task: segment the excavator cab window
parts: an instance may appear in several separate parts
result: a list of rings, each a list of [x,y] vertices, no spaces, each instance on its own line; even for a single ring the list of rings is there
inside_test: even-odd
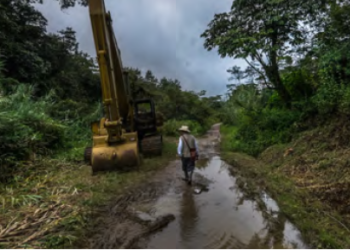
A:
[[[155,112],[154,105],[152,101],[153,100],[148,99],[144,99],[142,100],[137,100],[135,103],[135,112],[137,115],[142,114],[146,114],[154,116]]]
[[[151,113],[152,111],[152,109],[150,103],[142,103],[138,105],[138,113],[140,114]]]
[[[153,101],[150,99],[143,99],[141,100],[137,100],[135,103],[135,121],[136,129],[140,135],[142,135],[146,133],[154,132],[157,130],[155,109]]]

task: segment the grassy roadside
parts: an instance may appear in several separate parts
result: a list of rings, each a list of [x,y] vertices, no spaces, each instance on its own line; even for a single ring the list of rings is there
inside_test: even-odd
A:
[[[58,159],[43,159],[27,166],[26,174],[16,178],[12,184],[0,185],[0,248],[71,248],[75,246],[84,238],[86,230],[92,222],[92,209],[106,204],[113,198],[127,189],[145,180],[156,171],[167,165],[169,161],[175,159],[176,145],[175,139],[167,137],[164,141],[164,150],[162,158],[144,159],[144,163],[140,170],[126,173],[102,173],[92,177],[90,167],[86,165]]]
[[[308,188],[301,185],[300,179],[304,175],[297,175],[293,172],[288,170],[304,166],[303,162],[300,162],[300,152],[287,159],[283,159],[283,152],[292,145],[276,145],[266,150],[261,155],[258,160],[248,155],[236,152],[231,152],[230,147],[230,139],[233,133],[235,133],[235,128],[222,126],[221,131],[222,141],[221,146],[223,159],[232,166],[237,175],[247,183],[246,187],[246,191],[252,195],[257,195],[261,189],[266,190],[278,203],[283,214],[292,222],[296,225],[301,232],[306,243],[313,248],[350,248],[349,230],[344,221],[344,217],[335,211],[334,207],[323,201]],[[305,146],[304,152],[311,150]],[[316,173],[320,176],[320,170]],[[306,139],[305,145],[309,143]],[[316,181],[312,184],[317,184]]]

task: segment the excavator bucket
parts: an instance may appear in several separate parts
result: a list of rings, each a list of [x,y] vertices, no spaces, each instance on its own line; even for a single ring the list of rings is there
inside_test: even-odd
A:
[[[103,171],[120,171],[133,168],[140,165],[140,157],[138,148],[137,133],[125,133],[125,141],[122,143],[118,143],[114,144],[106,143],[107,136],[100,136],[96,135],[93,137],[94,145],[92,148],[87,148],[85,152],[85,159],[92,167],[92,173]]]
[[[128,143],[122,145],[116,146],[112,146],[97,148],[93,148],[92,153],[92,160],[91,158],[92,170],[93,172],[104,171],[122,170],[131,168],[139,165],[139,160],[137,147],[137,143]]]

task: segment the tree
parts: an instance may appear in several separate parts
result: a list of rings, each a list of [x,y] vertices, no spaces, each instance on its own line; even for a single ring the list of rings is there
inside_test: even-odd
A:
[[[218,53],[223,57],[227,56],[244,59],[252,70],[259,74],[263,79],[267,79],[273,86],[286,104],[290,103],[291,97],[283,83],[280,74],[280,68],[282,63],[288,59],[290,61],[292,53],[301,48],[308,38],[308,31],[306,26],[301,26],[299,22],[306,21],[307,11],[299,6],[300,1],[278,0],[237,0],[232,3],[231,11],[226,13],[216,14],[201,37],[205,37],[204,47],[209,51],[218,46]]]
[[[15,78],[20,81],[25,82],[35,81],[39,79],[40,74],[44,72],[46,67],[45,62],[37,55],[40,51],[40,45],[42,40],[42,36],[46,29],[47,21],[40,12],[34,9],[34,7],[24,1],[19,1],[7,0],[0,3],[0,21],[1,25],[0,34],[0,54],[2,55],[4,62],[4,76],[10,78]]]
[[[156,84],[157,84],[158,80],[153,74],[152,71],[148,70],[147,70],[145,75],[145,79],[151,83]]]
[[[234,80],[235,78],[238,82],[238,84],[240,84],[242,79],[246,78],[245,77],[244,73],[245,72],[241,71],[240,67],[236,66],[233,66],[233,67],[227,70],[227,72],[231,74],[231,78],[230,76],[229,80]]]
[[[7,93],[21,82],[25,84],[34,86],[33,93],[33,97],[38,98],[46,95],[50,92],[54,91],[58,100],[69,99],[80,102],[82,101],[91,102],[97,101],[101,96],[100,91],[99,76],[92,71],[95,65],[92,59],[85,53],[80,52],[78,46],[75,35],[75,31],[69,27],[55,34],[48,34],[46,31],[47,21],[40,12],[35,9],[31,4],[36,1],[3,0],[0,6],[0,21],[3,27],[0,31],[0,52],[3,63],[3,67],[2,72],[4,76],[3,91]]]
[[[83,6],[87,6],[89,0],[55,0],[60,2],[61,9],[66,9],[70,7],[74,7],[77,4],[79,4]],[[40,3],[42,4],[44,0],[27,0],[24,2],[31,3]]]

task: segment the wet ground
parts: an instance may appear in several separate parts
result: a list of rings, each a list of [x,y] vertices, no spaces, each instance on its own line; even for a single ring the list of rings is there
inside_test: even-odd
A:
[[[253,200],[246,198],[236,183],[236,178],[230,174],[230,166],[221,160],[216,147],[220,141],[219,125],[214,125],[205,138],[199,139],[200,153],[200,158],[198,166],[195,171],[193,185],[189,186],[182,179],[183,175],[179,160],[173,163],[146,184],[121,198],[109,210],[109,218],[105,219],[104,228],[98,229],[99,233],[92,240],[92,247],[105,248],[204,248],[306,248],[301,239],[299,231],[278,212],[278,205],[262,191],[261,199]]]

